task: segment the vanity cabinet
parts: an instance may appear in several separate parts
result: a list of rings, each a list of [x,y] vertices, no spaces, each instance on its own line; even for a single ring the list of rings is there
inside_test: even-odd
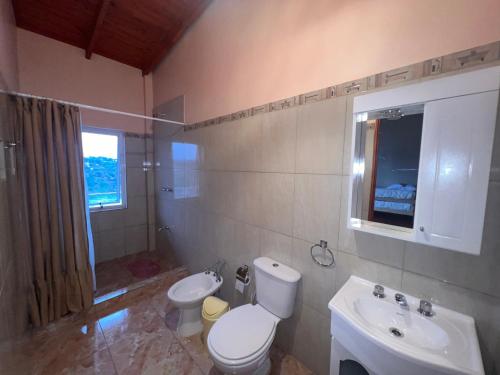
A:
[[[497,121],[500,80],[500,66],[423,82],[360,96],[354,99],[352,160],[348,226],[353,229],[472,254],[480,253],[495,128]]]
[[[479,93],[430,102],[425,105],[419,179],[420,185],[417,201],[417,229],[416,242],[459,251],[479,254],[482,236],[493,142],[494,128],[496,120],[496,108],[498,101],[498,91]]]

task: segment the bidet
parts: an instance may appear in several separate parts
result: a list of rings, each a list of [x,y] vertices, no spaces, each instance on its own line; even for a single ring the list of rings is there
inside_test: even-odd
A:
[[[195,274],[187,277],[173,284],[168,291],[168,297],[176,307],[180,309],[180,315],[177,328],[178,335],[185,337],[194,335],[202,331],[203,327],[201,319],[201,308],[203,300],[210,295],[214,294],[222,285],[223,281],[222,277],[214,272],[208,271]]]

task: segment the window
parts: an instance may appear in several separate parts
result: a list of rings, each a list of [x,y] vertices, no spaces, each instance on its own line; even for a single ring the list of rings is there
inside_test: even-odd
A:
[[[82,132],[82,139],[84,163],[84,170],[87,186],[89,207],[93,211],[126,208],[126,186],[124,140],[123,132],[113,130],[85,127]]]

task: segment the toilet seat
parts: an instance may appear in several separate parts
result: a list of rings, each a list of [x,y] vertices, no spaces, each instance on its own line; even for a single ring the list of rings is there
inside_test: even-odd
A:
[[[262,306],[247,304],[232,310],[221,317],[212,328],[208,337],[208,344],[209,350],[216,360],[230,366],[235,366],[239,367],[260,360],[262,356],[266,354],[274,339],[279,318],[266,310]]]

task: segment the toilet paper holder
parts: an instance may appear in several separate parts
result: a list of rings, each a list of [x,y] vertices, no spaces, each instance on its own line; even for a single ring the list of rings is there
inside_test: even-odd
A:
[[[243,265],[238,268],[236,272],[236,279],[240,281],[246,285],[250,282],[249,269],[249,268],[247,265]]]

